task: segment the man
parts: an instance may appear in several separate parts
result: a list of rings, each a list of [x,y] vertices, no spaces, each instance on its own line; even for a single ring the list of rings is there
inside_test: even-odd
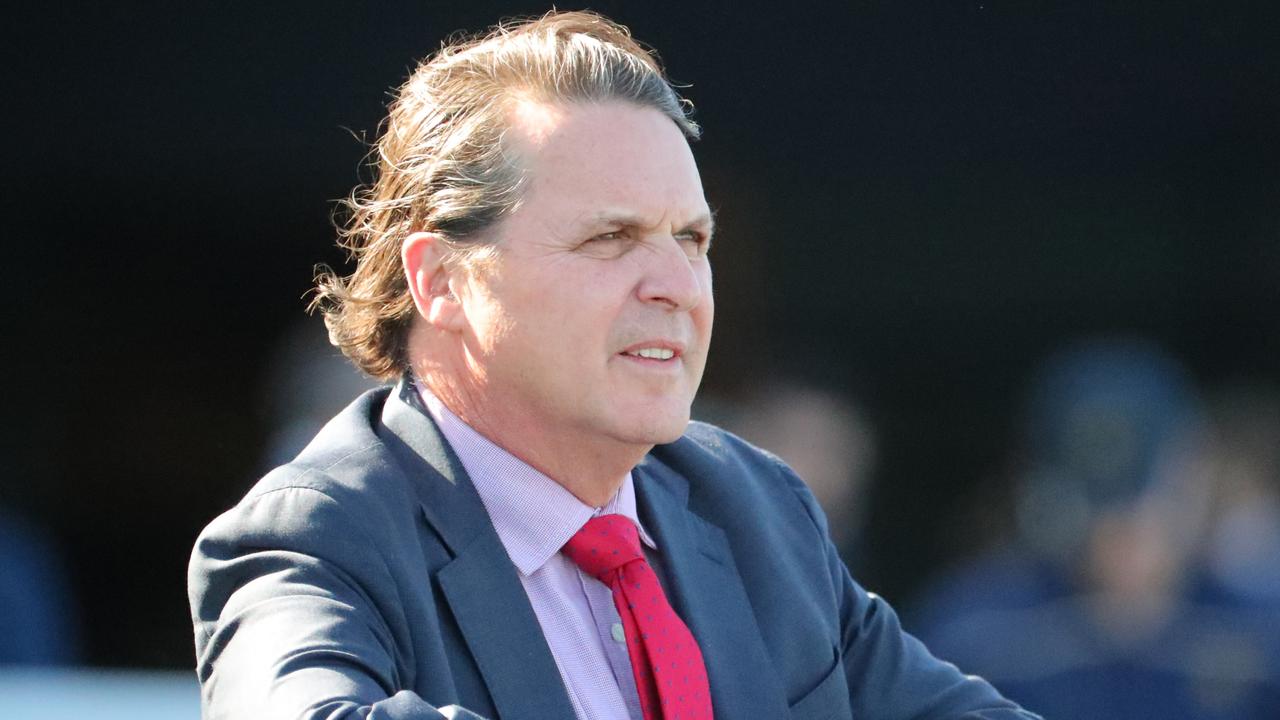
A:
[[[779,461],[712,427],[689,423],[689,409],[705,364],[714,316],[708,251],[714,226],[687,141],[699,132],[657,65],[618,25],[588,13],[554,13],[442,51],[417,69],[394,102],[380,146],[377,182],[353,199],[346,240],[359,262],[351,278],[323,277],[320,296],[332,338],[364,371],[400,384],[364,395],[330,423],[294,461],[268,474],[239,505],[213,522],[197,541],[189,579],[205,718],[439,718],[471,713],[488,718],[542,720],[585,718],[1028,718],[989,686],[937,660],[900,629],[891,608],[853,583],[830,543],[824,518],[804,485]]]

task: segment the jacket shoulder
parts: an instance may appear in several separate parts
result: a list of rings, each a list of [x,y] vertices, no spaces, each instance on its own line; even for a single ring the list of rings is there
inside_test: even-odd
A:
[[[383,443],[376,428],[387,392],[385,388],[364,394],[333,418],[295,459],[268,472],[237,504],[212,521],[203,531],[196,544],[196,555],[213,552],[218,544],[275,546],[285,548],[334,547],[336,538],[368,535],[372,545],[380,546],[379,535],[412,520],[413,510],[418,507],[412,486]]]
[[[819,538],[827,533],[826,520],[805,483],[779,457],[726,430],[707,423],[695,421],[690,423],[683,436],[673,443],[656,447],[649,457],[688,481],[690,504],[708,516],[725,518],[734,515],[757,515],[764,510],[817,532]]]
[[[269,496],[307,495],[291,491],[308,491],[333,501],[343,509],[345,515],[370,519],[387,510],[413,507],[416,496],[410,483],[385,443],[385,431],[381,426],[381,415],[391,389],[383,387],[364,393],[331,419],[293,460],[271,470],[251,487],[237,507],[268,501]]]
[[[744,490],[742,484],[760,485],[761,489],[782,490],[793,493],[799,491],[807,494],[807,487],[780,458],[767,450],[756,446],[731,432],[705,422],[692,421],[681,438],[675,442],[654,448],[653,456],[682,475],[699,479],[703,483],[729,482],[740,492]]]
[[[269,563],[291,558],[304,566],[319,563],[354,587],[387,586],[405,537],[412,538],[420,509],[413,487],[378,436],[376,425],[386,394],[384,389],[364,394],[336,416],[294,460],[269,472],[235,505],[211,521],[197,537],[188,569],[188,582],[196,628],[209,634],[230,595],[253,580]]]

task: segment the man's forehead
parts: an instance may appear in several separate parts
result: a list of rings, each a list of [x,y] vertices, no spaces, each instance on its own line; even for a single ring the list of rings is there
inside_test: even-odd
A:
[[[568,111],[564,106],[536,100],[524,95],[519,95],[512,101],[510,109],[511,128],[519,140],[535,148],[542,146],[566,118]]]
[[[503,138],[509,149],[530,159],[586,151],[590,154],[578,160],[602,159],[607,160],[625,154],[629,149],[647,156],[655,155],[654,144],[672,142],[687,151],[688,142],[673,120],[655,108],[622,100],[554,102],[519,94],[512,99],[508,111],[509,127]]]
[[[649,228],[663,226],[685,228],[709,222],[709,214],[695,161],[683,133],[669,117],[657,109],[623,101],[556,104],[517,96],[509,110],[512,126],[504,142],[525,175],[524,197],[516,214],[558,215],[557,223],[622,225]]]

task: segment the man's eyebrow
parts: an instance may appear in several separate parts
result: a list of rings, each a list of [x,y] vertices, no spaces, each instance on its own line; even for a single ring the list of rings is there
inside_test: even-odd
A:
[[[626,213],[615,213],[605,211],[587,217],[587,221],[592,224],[611,225],[640,228],[649,227],[650,223],[640,216]],[[680,229],[681,231],[697,228],[705,228],[706,233],[710,235],[714,232],[715,222],[715,211],[708,211],[683,224]]]

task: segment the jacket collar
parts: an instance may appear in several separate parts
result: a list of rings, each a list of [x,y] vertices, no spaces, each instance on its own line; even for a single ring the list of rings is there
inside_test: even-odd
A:
[[[462,465],[428,415],[411,383],[403,379],[388,398],[382,413],[382,425],[391,432],[383,440],[414,482],[426,522],[438,535],[454,558],[439,570],[436,579],[488,689],[498,716],[505,720],[575,720],[575,714],[556,665],[516,571]]]

